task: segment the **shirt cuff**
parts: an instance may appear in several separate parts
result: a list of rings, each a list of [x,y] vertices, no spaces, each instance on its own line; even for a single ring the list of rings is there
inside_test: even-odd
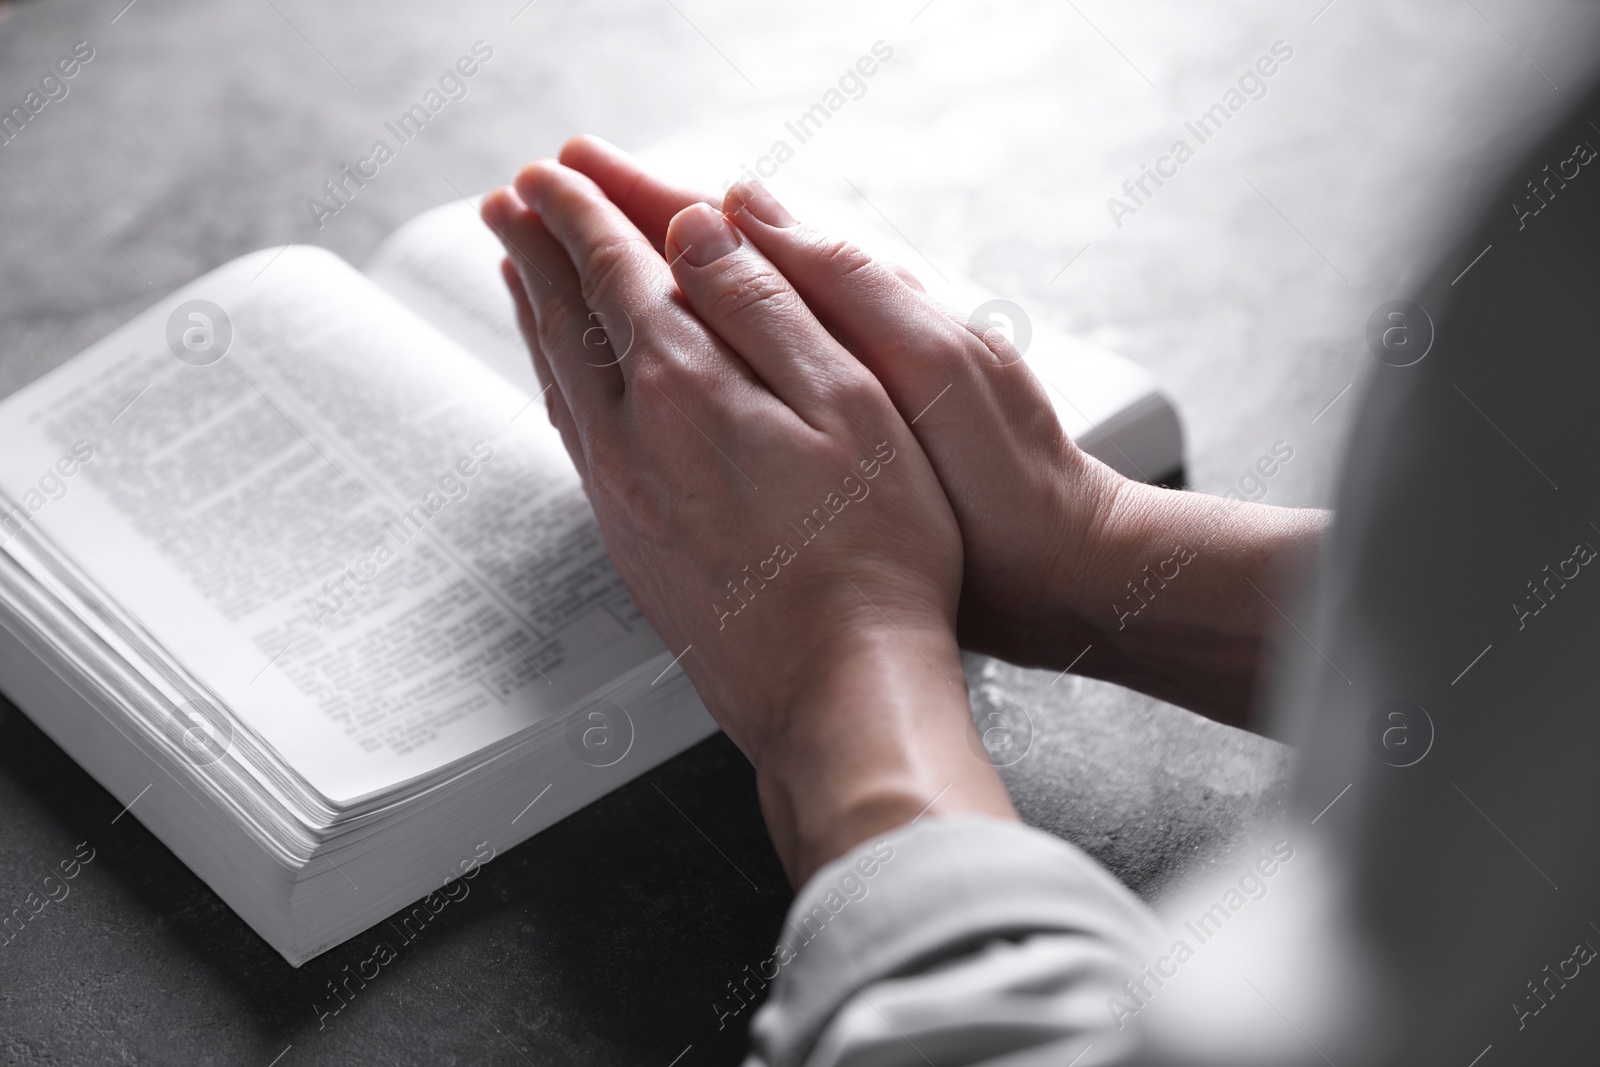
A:
[[[1067,842],[1011,821],[971,816],[922,820],[865,843],[817,871],[795,898],[773,956],[758,967],[761,980],[773,984],[768,1000],[751,1023],[753,1060],[782,1067],[801,1063],[835,1014],[866,986],[884,979],[917,973],[978,952],[996,939],[1016,941],[1038,934],[1086,935],[1102,949],[1136,963],[1159,941],[1160,928],[1152,912],[1097,862]]]

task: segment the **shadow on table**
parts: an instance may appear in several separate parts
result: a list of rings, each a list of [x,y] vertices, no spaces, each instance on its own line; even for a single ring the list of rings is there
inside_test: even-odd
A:
[[[0,717],[0,793],[13,817],[61,827],[49,839],[95,842],[94,875],[110,890],[79,894],[78,917],[98,933],[82,938],[83,923],[42,927],[35,947],[56,971],[96,972],[95,998],[125,997],[142,1011],[108,1013],[145,1020],[117,1036],[128,1044],[171,1055],[175,1044],[191,1044],[197,1061],[269,1060],[292,1042],[295,1062],[482,1062],[667,1063],[692,1043],[697,1064],[741,1061],[751,1009],[743,1008],[719,1025],[719,1013],[734,1006],[727,985],[768,956],[791,894],[761,823],[752,770],[720,733],[494,860],[471,882],[467,896],[443,906],[428,924],[386,922],[294,970],[134,818],[112,819],[122,807],[18,711]],[[21,869],[50,867],[55,856],[21,856]]]

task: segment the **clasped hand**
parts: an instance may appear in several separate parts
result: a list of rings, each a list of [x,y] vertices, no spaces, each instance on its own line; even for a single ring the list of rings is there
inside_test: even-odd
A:
[[[761,800],[780,855],[796,880],[855,843],[926,813],[1013,816],[1007,795],[975,739],[958,652],[962,645],[1028,664],[1053,665],[1099,631],[1096,598],[1109,600],[1117,567],[1104,535],[1130,484],[1076,448],[1061,429],[1042,386],[997,331],[980,334],[933,304],[904,272],[797,221],[757,183],[735,185],[719,203],[659,181],[606,143],[581,137],[486,198],[482,215],[506,246],[504,271],[553,421],[582,478],[609,551],[644,615],[681,661],[712,715],[756,767]]]

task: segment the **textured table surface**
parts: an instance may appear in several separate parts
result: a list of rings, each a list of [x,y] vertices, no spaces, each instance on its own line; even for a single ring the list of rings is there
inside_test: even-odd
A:
[[[1295,450],[1265,497],[1283,505],[1326,505],[1368,360],[1361,333],[1368,313],[1430,266],[1452,219],[1511,149],[1575,89],[1593,19],[1579,3],[1190,0],[979,3],[960,0],[742,5],[726,0],[375,2],[63,0],[0,5],[0,103],[9,111],[57,58],[85,39],[96,56],[0,155],[0,394],[19,388],[179,285],[239,254],[288,242],[322,243],[359,264],[385,232],[421,209],[494,184],[571,132],[591,130],[629,147],[700,127],[748,130],[753,157],[879,39],[895,54],[821,134],[851,164],[850,178],[907,237],[906,264],[968,273],[1029,311],[1141,361],[1161,378],[1185,420],[1191,486],[1221,493],[1280,440]],[[744,966],[765,958],[789,896],[757,812],[751,772],[718,736],[494,861],[474,886],[338,1015],[317,1024],[328,981],[369,952],[359,939],[294,971],[22,715],[0,702],[0,902],[9,911],[84,840],[95,859],[0,955],[0,1062],[11,1063],[733,1064],[742,1054],[748,1010],[720,1030],[713,1004]],[[1026,818],[1085,847],[1149,899],[1214,865],[1283,807],[1289,752],[1113,686],[969,661],[980,695],[1025,707],[1035,727],[1031,750],[1005,773]],[[305,201],[479,38],[496,49],[470,91],[323,229],[315,227]],[[1294,55],[1165,185],[1116,225],[1107,205],[1280,39]]]

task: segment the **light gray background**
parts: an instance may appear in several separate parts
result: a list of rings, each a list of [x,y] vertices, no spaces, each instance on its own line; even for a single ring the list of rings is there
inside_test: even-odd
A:
[[[422,209],[506,180],[517,165],[586,130],[634,149],[673,133],[706,128],[748,130],[753,157],[879,38],[896,54],[819,136],[849,147],[851,178],[909,239],[903,262],[968,274],[1030,312],[1138,360],[1157,374],[1185,421],[1190,486],[1222,493],[1279,440],[1295,450],[1265,499],[1305,507],[1331,500],[1340,447],[1371,358],[1361,338],[1367,315],[1446,255],[1450,222],[1571,94],[1595,20],[1590,4],[1485,0],[1259,2],[1254,0],[738,4],[721,0],[352,3],[117,1],[0,4],[0,106],[10,109],[56,58],[87,39],[97,55],[19,138],[0,150],[0,395],[34,379],[180,284],[246,251],[292,242],[322,243],[359,264],[387,231]],[[264,1062],[292,1044],[283,1062],[399,1062],[661,1062],[737,1061],[738,1028],[715,1033],[707,1004],[775,932],[784,892],[750,805],[748,774],[725,742],[708,743],[653,775],[762,887],[758,905],[708,896],[682,879],[734,880],[692,829],[640,784],[578,816],[504,859],[473,912],[322,1034],[304,1004],[346,958],[291,972],[148,838],[107,847],[75,897],[0,956],[0,1062]],[[1006,775],[1027,818],[1085,846],[1146,896],[1157,897],[1181,875],[1217,865],[1282,806],[1288,750],[1110,686],[971,661],[974,684],[1028,709],[1037,732],[1031,752]],[[118,808],[12,711],[0,713],[11,756],[0,764],[0,890],[6,903]],[[305,203],[478,38],[496,49],[464,101],[452,104],[320,232]],[[1137,215],[1114,227],[1105,204],[1280,38],[1295,56]],[[618,895],[614,913],[587,910],[551,885]]]

